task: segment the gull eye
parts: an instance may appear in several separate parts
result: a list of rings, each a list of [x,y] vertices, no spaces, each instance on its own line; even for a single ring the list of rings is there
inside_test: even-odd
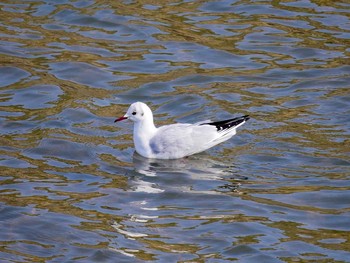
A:
[[[135,110],[133,113],[132,111],[132,115],[136,115],[136,114]]]

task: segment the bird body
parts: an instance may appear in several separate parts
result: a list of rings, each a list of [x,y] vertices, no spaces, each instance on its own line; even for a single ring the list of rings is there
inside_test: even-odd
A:
[[[115,120],[117,122],[128,118],[134,122],[133,138],[136,152],[141,155],[147,158],[166,159],[174,159],[181,158],[204,151],[218,144],[227,140],[237,133],[235,129],[244,124],[249,119],[248,115],[223,121],[213,122],[205,122],[192,124],[180,123],[167,125],[157,128],[154,125],[152,112],[148,106],[141,102],[134,102],[129,108],[126,114],[122,117]]]

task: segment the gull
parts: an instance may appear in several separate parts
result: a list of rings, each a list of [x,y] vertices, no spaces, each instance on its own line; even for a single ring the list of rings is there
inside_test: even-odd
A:
[[[144,102],[136,102],[131,104],[125,115],[115,120],[117,122],[128,119],[134,122],[133,135],[133,139],[136,152],[143,157],[155,159],[177,159],[189,156],[206,150],[229,139],[236,134],[236,129],[245,123],[249,119],[248,115],[243,116],[226,120],[213,122],[209,121],[199,122],[194,124],[180,123],[165,125],[157,128],[154,124],[152,111]]]

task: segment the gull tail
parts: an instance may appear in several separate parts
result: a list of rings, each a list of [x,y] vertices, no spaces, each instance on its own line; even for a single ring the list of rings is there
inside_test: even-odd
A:
[[[250,119],[249,115],[244,115],[246,116],[243,116],[231,119],[221,121],[206,123],[199,124],[202,125],[210,125],[215,126],[218,132],[227,131],[233,129],[235,129],[242,125],[247,121]]]

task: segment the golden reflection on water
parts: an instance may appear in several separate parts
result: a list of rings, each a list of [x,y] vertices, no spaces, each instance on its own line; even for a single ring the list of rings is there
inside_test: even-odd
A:
[[[0,242],[0,259],[19,257],[18,261],[83,260],[114,260],[116,255],[143,260],[167,260],[172,257],[179,261],[242,260],[247,254],[290,262],[311,259],[340,261],[349,255],[348,228],[344,222],[349,212],[348,199],[349,138],[347,121],[349,84],[349,5],[344,1],[274,1],[268,2],[236,1],[196,2],[114,1],[110,3],[96,0],[59,3],[6,1],[0,4],[1,26],[1,93],[0,97],[2,170],[0,185],[2,212],[4,238]],[[140,161],[132,158],[131,124],[113,125],[113,120],[125,113],[128,104],[136,99],[150,102],[158,124],[213,118],[222,118],[236,114],[250,114],[252,119],[231,142],[209,152],[210,160],[202,156],[170,163]],[[27,226],[41,225],[42,229],[27,230]],[[74,240],[68,240],[64,233],[73,233]]]

